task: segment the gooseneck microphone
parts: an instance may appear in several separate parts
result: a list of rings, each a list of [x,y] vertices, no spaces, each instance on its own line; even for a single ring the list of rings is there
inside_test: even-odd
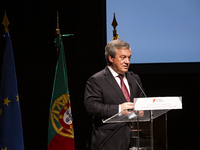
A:
[[[137,80],[135,79],[136,81],[136,83],[142,92],[145,97],[147,97],[144,91],[140,85],[139,84]],[[131,71],[130,70],[131,75],[135,78],[135,77],[132,75],[135,74]]]

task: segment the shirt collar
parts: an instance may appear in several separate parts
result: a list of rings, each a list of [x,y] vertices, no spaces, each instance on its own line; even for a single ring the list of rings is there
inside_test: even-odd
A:
[[[114,71],[109,65],[108,68],[113,76],[114,77],[118,77],[120,75]],[[123,78],[125,76],[124,74]]]

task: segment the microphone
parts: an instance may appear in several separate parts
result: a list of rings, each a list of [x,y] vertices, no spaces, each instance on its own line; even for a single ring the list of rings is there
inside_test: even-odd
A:
[[[137,80],[135,79],[136,81],[136,83],[142,92],[145,97],[147,97],[144,91],[140,85],[139,84]],[[132,75],[135,74],[131,71],[130,70],[131,75],[135,78],[135,77]]]

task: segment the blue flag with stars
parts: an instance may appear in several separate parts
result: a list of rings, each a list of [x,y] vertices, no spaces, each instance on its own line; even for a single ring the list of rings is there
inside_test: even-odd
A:
[[[22,127],[21,115],[19,101],[18,91],[16,74],[15,67],[13,52],[12,45],[9,33],[5,33],[6,46],[3,61],[2,76],[1,85],[0,106],[0,150],[24,150],[23,134]]]

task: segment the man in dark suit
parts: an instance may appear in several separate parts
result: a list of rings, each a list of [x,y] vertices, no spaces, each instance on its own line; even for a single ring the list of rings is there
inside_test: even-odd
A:
[[[133,98],[143,96],[142,92],[138,86],[136,82],[137,82],[141,85],[139,76],[133,73],[128,71],[130,64],[131,52],[130,45],[124,41],[118,40],[114,40],[109,42],[105,48],[105,57],[108,64],[103,70],[95,74],[89,78],[86,84],[85,93],[85,97],[84,102],[86,110],[89,114],[93,115],[94,128],[92,133],[91,148],[93,150],[128,150],[130,142],[130,130],[131,128],[130,123],[123,122],[121,123],[107,123],[103,124],[101,119],[106,119],[114,115],[123,110],[125,114],[130,114],[133,112],[128,110],[134,109]],[[127,93],[123,93],[125,87]],[[120,78],[121,75],[122,81]]]

